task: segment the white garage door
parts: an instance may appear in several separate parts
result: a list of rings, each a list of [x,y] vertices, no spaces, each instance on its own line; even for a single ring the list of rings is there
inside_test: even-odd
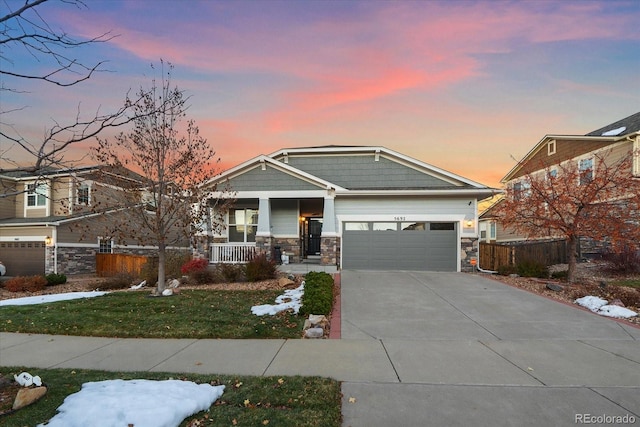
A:
[[[344,269],[391,270],[455,271],[458,267],[457,258],[458,241],[457,236],[457,222],[343,222],[342,261]]]

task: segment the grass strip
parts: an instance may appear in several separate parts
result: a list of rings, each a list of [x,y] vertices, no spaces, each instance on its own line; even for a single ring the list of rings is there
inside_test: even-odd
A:
[[[307,427],[315,426],[338,427],[341,422],[341,394],[339,382],[328,378],[291,376],[275,377],[262,377],[219,375],[187,374],[144,372],[110,372],[90,370],[46,369],[23,367],[3,367],[0,372],[3,376],[12,378],[14,374],[24,371],[41,376],[49,391],[42,399],[27,407],[0,418],[0,424],[7,427],[19,427],[44,423],[56,415],[56,410],[67,396],[78,391],[85,382],[115,379],[146,379],[155,380],[178,379],[226,386],[223,396],[207,410],[186,419],[180,426],[254,426],[271,425],[289,427]]]
[[[186,290],[172,297],[151,297],[145,292],[116,292],[100,297],[26,306],[10,306],[0,307],[0,331],[9,332],[110,337],[147,338],[210,338],[233,339],[280,338],[300,338],[305,317],[285,311],[275,316],[256,316],[251,313],[251,305],[272,304],[281,291],[273,290],[232,291]]]

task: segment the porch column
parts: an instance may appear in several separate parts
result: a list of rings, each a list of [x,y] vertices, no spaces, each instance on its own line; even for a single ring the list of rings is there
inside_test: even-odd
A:
[[[333,237],[337,236],[336,222],[335,217],[335,202],[334,204],[335,197],[331,195],[327,195],[324,200],[323,216],[322,237]]]
[[[270,202],[270,198],[259,198],[258,216],[258,220],[256,236],[269,237],[271,236],[270,214],[271,214]]]
[[[258,213],[258,221],[256,233],[256,245],[258,252],[266,254],[269,259],[272,255],[271,244],[272,246],[270,214],[271,216],[270,199],[261,197],[259,200]]]
[[[336,226],[335,207],[335,196],[331,190],[324,200],[323,217],[323,224],[321,238],[321,265],[337,265],[339,257],[338,250],[339,250],[338,235]]]

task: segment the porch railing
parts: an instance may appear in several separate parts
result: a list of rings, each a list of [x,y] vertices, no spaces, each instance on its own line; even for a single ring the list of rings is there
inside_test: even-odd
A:
[[[247,263],[250,259],[253,256],[258,252],[255,243],[215,243],[211,245],[211,258],[210,256],[211,263],[219,263],[236,264]]]

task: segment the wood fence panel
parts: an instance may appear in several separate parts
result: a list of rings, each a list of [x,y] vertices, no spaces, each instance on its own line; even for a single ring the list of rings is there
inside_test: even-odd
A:
[[[142,269],[148,258],[147,256],[127,254],[120,254],[98,253],[96,256],[96,274],[99,276],[111,276],[120,273],[129,273],[137,276],[140,275]]]
[[[521,262],[526,261],[536,261],[548,265],[567,263],[567,243],[563,240],[558,241],[540,242],[528,242],[516,244],[502,244],[481,242],[479,246],[480,268],[495,271],[501,266],[516,265]]]

